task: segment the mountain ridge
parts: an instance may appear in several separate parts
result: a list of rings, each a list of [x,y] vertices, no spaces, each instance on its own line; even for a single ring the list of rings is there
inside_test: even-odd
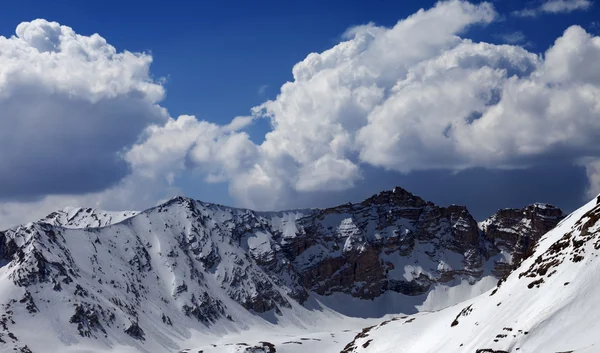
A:
[[[497,243],[487,238],[465,206],[440,207],[400,188],[376,194],[362,202],[329,208],[298,211],[260,212],[206,203],[179,196],[146,211],[114,214],[90,209],[72,209],[41,221],[0,232],[0,247],[4,265],[0,269],[0,289],[6,312],[0,336],[7,346],[24,350],[23,340],[34,353],[41,349],[30,339],[24,324],[35,319],[56,337],[47,337],[47,344],[69,347],[91,346],[95,349],[124,345],[134,347],[134,351],[172,351],[188,340],[194,332],[243,330],[247,322],[275,323],[302,326],[314,321],[315,310],[349,317],[378,317],[386,314],[441,309],[491,288],[502,271],[493,269],[512,265],[512,241]],[[534,208],[535,213],[517,212],[509,224],[524,237],[535,240],[539,231],[523,220],[542,211]],[[335,301],[359,303],[371,309],[358,313],[352,305],[336,306]],[[558,221],[562,216],[560,209],[548,208],[550,220]],[[47,315],[60,309],[62,319],[49,319]]]
[[[44,222],[56,225],[61,225],[53,222],[57,215],[62,216],[75,212],[96,213],[104,216],[107,218],[111,217],[120,218],[116,216],[122,215],[122,218],[117,221],[102,225],[96,226],[91,225],[90,227],[101,227],[122,221],[143,212],[177,201],[192,201],[211,206],[235,210],[241,210],[250,211],[262,215],[288,213],[293,212],[307,213],[311,211],[333,209],[339,208],[347,205],[368,203],[383,195],[398,192],[408,194],[430,205],[438,205],[433,202],[425,200],[400,186],[396,186],[391,189],[381,191],[368,197],[362,201],[341,203],[337,205],[326,207],[300,208],[261,211],[257,211],[250,208],[230,206],[223,204],[208,202],[181,194],[173,196],[167,200],[155,206],[150,207],[141,211],[128,210],[112,211],[88,207],[80,207],[68,206],[62,209],[52,212],[46,216],[34,222]],[[502,211],[515,210],[523,210],[529,207],[538,206],[542,208],[546,207],[559,209],[554,205],[543,202],[535,202],[524,206],[522,208],[514,207],[498,208],[494,214]],[[468,212],[468,206],[452,203],[442,207],[451,207],[456,206],[466,208]],[[3,230],[12,229],[25,224],[20,224]],[[483,223],[492,216],[487,218],[477,223]],[[71,225],[77,227],[77,224]]]

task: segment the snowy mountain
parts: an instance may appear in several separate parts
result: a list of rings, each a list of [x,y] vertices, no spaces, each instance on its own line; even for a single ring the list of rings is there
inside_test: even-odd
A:
[[[479,226],[464,206],[439,207],[399,188],[376,195],[360,203],[305,211],[261,212],[226,207],[179,197],[144,212],[107,212],[90,209],[68,209],[54,213],[37,222],[0,232],[0,303],[4,308],[0,323],[0,350],[28,352],[176,352],[190,347],[205,352],[297,352],[309,350],[341,351],[362,327],[392,314],[416,314],[410,319],[433,316],[425,311],[453,312],[455,304],[485,292],[532,250],[535,242],[562,219],[562,212],[553,206],[536,204],[521,210],[501,210]],[[506,282],[496,295],[502,295]]]
[[[556,226],[558,220],[562,218],[562,213],[559,209],[547,204],[536,203],[528,206],[522,209],[503,209],[498,211],[492,216],[480,223],[480,227],[484,232],[487,240],[493,243],[495,248],[500,249],[505,256],[511,256],[506,265],[498,263],[495,267],[494,274],[499,277],[504,277],[511,271],[511,267],[521,262],[523,258],[531,255],[534,247],[539,239],[545,234]]]
[[[599,313],[596,302],[600,299],[598,284],[600,237],[600,199],[594,199],[566,218],[555,228],[543,236],[534,248],[532,255],[524,260],[512,273],[500,280],[494,289],[468,301],[440,311],[393,318],[364,329],[346,347],[344,352],[420,352],[477,352],[481,353],[532,352],[567,352],[580,353],[600,351],[600,340],[597,334]]]

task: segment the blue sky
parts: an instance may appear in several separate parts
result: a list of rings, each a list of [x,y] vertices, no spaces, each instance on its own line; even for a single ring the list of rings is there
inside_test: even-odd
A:
[[[164,77],[165,98],[159,103],[174,118],[183,114],[194,115],[199,120],[226,126],[235,116],[250,115],[250,108],[277,97],[284,82],[293,81],[292,67],[312,52],[323,52],[344,40],[343,35],[348,28],[369,23],[388,28],[422,8],[428,9],[435,5],[435,1],[312,1],[292,2],[270,1],[204,1],[200,2],[180,1],[116,1],[92,2],[54,1],[24,1],[6,3],[0,15],[0,35],[10,37],[19,23],[40,18],[73,28],[76,33],[86,36],[98,33],[119,52],[124,50],[150,53],[153,59],[150,69],[151,78],[157,79]],[[554,150],[523,169],[498,169],[483,165],[472,170],[459,172],[454,168],[412,168],[407,174],[392,166],[375,166],[371,163],[360,163],[362,176],[349,187],[334,191],[314,190],[293,195],[298,202],[289,204],[296,207],[323,206],[358,200],[382,189],[400,185],[424,197],[443,204],[455,203],[466,204],[480,218],[501,207],[518,207],[534,201],[553,202],[566,209],[577,207],[586,196],[586,168],[569,160],[553,160]],[[497,16],[489,24],[469,26],[458,34],[475,42],[506,43],[522,47],[534,54],[544,53],[570,25],[579,25],[593,36],[599,34],[599,5],[592,3],[584,9],[554,13],[540,11],[528,17],[515,14],[525,9],[541,9],[545,1],[498,0],[492,2]],[[175,187],[185,194],[207,201],[248,206],[232,194],[230,181],[207,183],[204,171],[186,170],[175,176]],[[255,145],[261,144],[272,127],[268,119],[256,119],[243,129]],[[97,191],[104,186],[94,184],[88,191]],[[123,177],[122,165],[114,179]],[[540,183],[540,175],[552,176]],[[74,194],[87,192],[85,185]],[[36,198],[48,196],[42,192]]]
[[[384,26],[389,26],[421,9],[433,6],[437,1],[361,1],[357,0],[305,1],[169,1],[121,1],[111,0],[99,2],[58,0],[53,2],[24,0],[9,3],[0,14],[0,33],[5,36],[12,35],[19,22],[42,18],[70,26],[81,34],[99,33],[119,50],[148,51],[153,55],[152,73],[157,77],[167,77],[167,94],[164,104],[173,116],[190,113],[211,120],[225,122],[238,115],[247,115],[250,108],[277,94],[281,85],[292,78],[291,68],[309,53],[326,50],[341,41],[342,34],[350,27],[371,22]],[[503,19],[484,28],[477,28],[468,33],[468,37],[477,41],[503,43],[502,35],[522,32],[531,51],[538,53],[544,52],[567,27],[576,23],[598,33],[600,27],[594,28],[591,23],[600,20],[598,9],[530,18],[510,16],[511,12],[523,9],[526,2],[519,0],[498,0],[493,2]],[[261,131],[251,136],[259,143],[265,135]],[[269,126],[259,126],[263,131]]]

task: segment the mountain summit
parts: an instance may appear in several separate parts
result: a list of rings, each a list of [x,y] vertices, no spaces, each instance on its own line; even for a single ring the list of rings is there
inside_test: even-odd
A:
[[[217,341],[214,335],[252,330],[257,327],[305,328],[334,317],[354,323],[391,314],[412,314],[445,308],[489,290],[532,252],[538,239],[563,219],[562,210],[549,205],[536,204],[520,209],[501,210],[479,225],[464,206],[440,207],[400,188],[375,195],[360,203],[303,211],[259,212],[216,205],[179,197],[142,212],[108,212],[89,209],[68,209],[54,213],[39,221],[0,232],[0,296],[4,314],[1,318],[0,338],[3,349],[25,352],[88,352],[112,350],[127,352],[173,352],[202,342]],[[240,352],[249,347],[256,352],[269,352],[271,343],[257,346],[238,346]],[[333,334],[328,339],[343,348],[345,342]]]

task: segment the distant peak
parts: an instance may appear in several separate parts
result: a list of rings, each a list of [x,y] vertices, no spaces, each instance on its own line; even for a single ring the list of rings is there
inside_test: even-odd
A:
[[[194,201],[193,199],[186,196],[181,195],[177,195],[164,202],[161,204],[158,205],[161,206],[166,206],[174,204],[178,204],[189,203]]]
[[[195,208],[199,202],[191,198],[182,195],[178,195],[173,197],[167,201],[160,204],[155,207],[151,208],[150,210],[157,208],[159,209],[166,208],[173,206],[179,205],[183,207],[187,208],[191,210]]]
[[[391,191],[392,193],[397,194],[406,194],[414,196],[412,193],[405,189],[399,186],[395,186]]]
[[[539,203],[534,203],[530,205],[530,207],[542,209],[557,209],[559,208],[551,204],[545,203],[541,203],[537,202]]]
[[[177,202],[182,202],[191,200],[191,198],[182,195],[178,195],[173,197],[168,201]]]
[[[418,207],[427,205],[429,203],[424,200],[401,187],[397,186],[390,190],[384,191],[372,196],[361,203],[366,205],[373,204],[395,204],[399,206],[412,207]]]
[[[497,211],[482,223],[489,222],[493,220],[508,218],[507,219],[529,218],[527,219],[542,217],[540,218],[556,219],[560,219],[565,216],[564,212],[559,208],[553,205],[545,203],[539,203],[530,204],[522,208],[504,208]]]
[[[66,213],[77,212],[82,209],[80,208],[82,207],[67,206],[60,210],[61,211]]]

